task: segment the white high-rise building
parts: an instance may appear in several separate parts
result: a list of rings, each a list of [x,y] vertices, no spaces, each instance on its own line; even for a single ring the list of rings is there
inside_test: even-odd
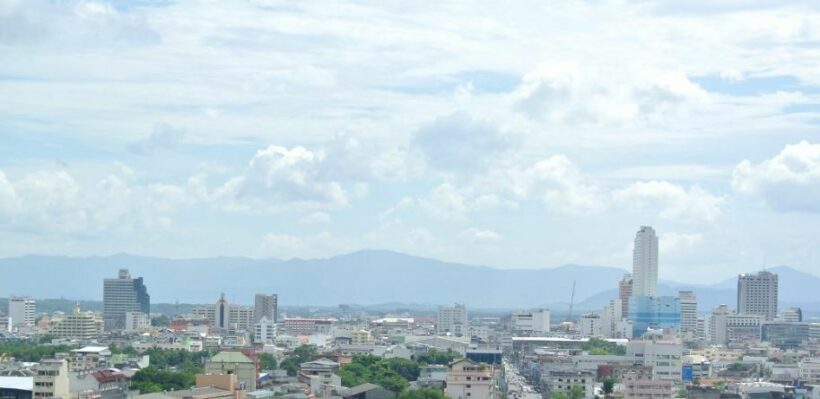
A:
[[[277,294],[268,295],[264,294],[256,294],[254,304],[254,322],[259,322],[263,317],[267,318],[269,322],[274,322],[278,321],[278,298]]]
[[[602,319],[600,315],[596,313],[587,313],[582,315],[579,321],[579,332],[582,336],[589,337],[599,337],[603,335]]]
[[[737,312],[741,314],[754,314],[763,316],[767,321],[774,320],[777,314],[778,306],[778,276],[772,272],[763,271],[756,274],[742,274],[738,276],[737,301]]]
[[[636,235],[634,244],[633,255],[633,269],[632,278],[633,282],[632,291],[633,296],[657,296],[658,267],[658,238],[653,228],[649,226],[642,226]]]
[[[438,335],[444,335],[465,336],[469,334],[469,326],[466,308],[465,304],[456,304],[453,306],[439,306],[436,328]]]
[[[538,310],[522,311],[524,310],[515,311],[512,315],[512,319],[513,329],[515,333],[530,336],[542,336],[550,332],[550,309],[536,309]]]
[[[34,325],[36,312],[36,304],[35,300],[28,297],[19,297],[11,296],[8,301],[8,316],[10,320],[10,324],[13,326],[25,326],[30,327]]]
[[[680,309],[680,331],[683,333],[691,333],[693,337],[697,330],[698,315],[697,310],[697,298],[693,291],[679,291]]]
[[[263,316],[255,325],[254,342],[259,344],[272,345],[274,344],[276,337],[276,331],[274,322]]]

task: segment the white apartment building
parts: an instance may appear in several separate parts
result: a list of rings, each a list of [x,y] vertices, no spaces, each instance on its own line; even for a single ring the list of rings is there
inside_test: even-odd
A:
[[[125,312],[125,332],[135,332],[142,331],[150,327],[151,323],[150,315],[142,312]]]
[[[738,343],[759,340],[761,325],[764,320],[764,316],[756,314],[738,314],[730,312],[726,305],[721,305],[713,310],[709,321],[710,343],[717,345],[726,345],[732,343]]]
[[[569,394],[571,390],[574,386],[580,387],[583,391],[585,399],[594,399],[595,373],[590,371],[574,370],[551,370],[546,378],[546,385],[549,392],[550,396],[557,393]]]
[[[677,342],[661,341],[635,340],[637,341],[630,341],[627,345],[627,357],[633,358],[635,362],[652,368],[653,380],[659,380],[675,382],[680,382],[681,378],[683,345]]]
[[[764,271],[755,274],[742,274],[738,276],[737,301],[737,312],[740,314],[754,314],[763,316],[766,321],[774,320],[777,314],[778,304],[778,276],[770,272]]]
[[[63,359],[59,360],[55,359],[42,359],[36,369],[37,374],[33,378],[33,385],[32,397],[36,399],[45,398],[57,399],[55,398],[67,399],[71,398],[69,386],[69,377],[68,362]]]
[[[587,313],[582,315],[579,321],[579,334],[586,337],[598,337],[603,335],[603,328],[601,316],[595,313]]]
[[[658,238],[653,228],[649,226],[641,226],[635,237],[633,253],[632,296],[657,296],[658,267]]]
[[[813,383],[820,383],[820,358],[806,358],[799,362],[800,379],[802,382]]]
[[[690,334],[694,337],[696,333],[697,329],[698,314],[697,297],[692,291],[679,291],[680,315],[680,331],[685,334]]]
[[[36,302],[34,299],[27,297],[23,297],[11,296],[8,300],[8,317],[10,320],[10,324],[14,327],[22,326],[31,327],[34,325],[36,314]]]
[[[229,303],[222,293],[220,299],[213,305],[202,305],[194,307],[191,312],[193,315],[202,317],[210,321],[212,327],[219,329],[231,329],[233,328],[250,332],[255,325],[254,320],[254,308],[250,306],[238,305]]]
[[[456,304],[453,306],[439,306],[436,327],[436,331],[438,335],[444,335],[465,336],[469,334],[469,326],[466,306],[463,304]]]
[[[469,328],[469,334],[470,338],[476,337],[477,338],[484,342],[490,342],[490,330],[489,326],[483,325],[471,325]]]
[[[59,338],[63,338],[83,340],[88,340],[96,338],[103,334],[103,320],[99,318],[92,312],[87,311],[85,312],[81,311],[79,306],[76,306],[73,312],[64,316],[61,320],[55,322],[49,329],[49,334]]]
[[[349,335],[351,339],[351,345],[371,345],[375,342],[372,333],[367,330],[356,330],[350,332]]]
[[[526,311],[522,310],[516,311],[512,314],[512,323],[514,332],[519,335],[536,336],[543,336],[550,332],[550,309],[537,309]]]
[[[254,338],[254,343],[260,343],[266,345],[275,345],[276,333],[275,323],[274,323],[266,317],[263,316],[255,325]]]
[[[446,380],[445,397],[452,399],[494,399],[498,396],[494,384],[492,367],[482,363],[478,363],[468,359],[461,359],[450,364],[448,368]]]

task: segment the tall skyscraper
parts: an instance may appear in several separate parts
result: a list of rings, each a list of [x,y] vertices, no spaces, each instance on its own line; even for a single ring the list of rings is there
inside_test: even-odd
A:
[[[466,307],[464,304],[456,304],[452,307],[444,306],[439,306],[436,328],[437,328],[437,334],[441,335],[450,334],[456,336],[463,336],[468,334],[469,325]]]
[[[680,309],[680,331],[682,332],[694,334],[697,330],[697,322],[698,318],[697,307],[697,298],[693,291],[679,291]]]
[[[103,313],[104,327],[107,331],[125,329],[126,312],[142,312],[146,314],[150,314],[150,297],[141,277],[140,278],[132,279],[128,269],[120,269],[116,279],[104,279],[103,308]]]
[[[738,276],[737,301],[737,312],[740,314],[750,314],[763,316],[767,321],[774,320],[777,314],[778,306],[778,276],[772,272],[763,271],[756,274],[742,274]]]
[[[632,277],[633,281],[632,292],[634,296],[657,296],[658,267],[658,238],[653,228],[649,226],[642,226],[636,235],[634,244],[633,255],[633,270]]]
[[[34,299],[27,297],[19,297],[11,296],[8,300],[8,317],[11,319],[10,324],[13,326],[25,326],[30,327],[34,325],[36,313],[36,303]]]
[[[619,298],[621,302],[621,318],[628,318],[629,299],[632,295],[633,291],[633,280],[631,275],[627,274],[619,283]]]
[[[254,304],[254,323],[258,323],[264,316],[268,321],[274,323],[278,320],[278,296],[275,294],[270,295],[262,294],[256,294]]]

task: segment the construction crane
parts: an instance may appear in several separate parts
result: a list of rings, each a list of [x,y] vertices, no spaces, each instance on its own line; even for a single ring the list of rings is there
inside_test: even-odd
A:
[[[570,304],[567,318],[567,322],[572,322],[572,315],[573,311],[574,301],[576,286],[576,280],[573,280],[573,281]]]

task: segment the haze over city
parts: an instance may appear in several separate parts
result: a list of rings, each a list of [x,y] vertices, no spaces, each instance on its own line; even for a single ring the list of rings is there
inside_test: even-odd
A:
[[[92,256],[122,253],[178,259],[229,256],[260,258],[322,258],[368,249],[384,249],[442,260],[503,268],[550,268],[571,264],[631,268],[631,233],[640,225],[654,225],[661,239],[660,278],[693,283],[715,283],[747,271],[782,266],[817,274],[820,188],[818,8],[814,2],[585,2],[490,4],[315,3],[124,1],[5,1],[0,12],[0,256],[43,255]]]

